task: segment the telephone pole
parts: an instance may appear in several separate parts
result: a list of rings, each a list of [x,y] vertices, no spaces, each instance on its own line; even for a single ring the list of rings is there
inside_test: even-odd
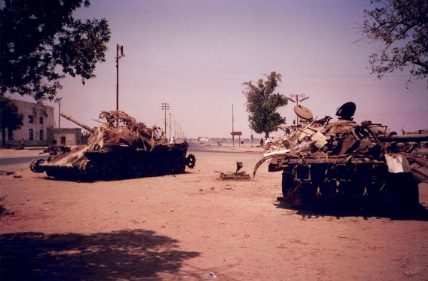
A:
[[[59,124],[59,128],[61,128],[61,121],[60,123],[61,117],[61,102],[60,101],[58,102],[59,106],[59,119],[58,117]]]
[[[233,103],[232,106],[232,133],[233,147],[234,145],[234,122],[233,107]]]
[[[54,99],[54,102],[58,103],[58,108],[59,106],[58,111],[59,111],[58,114],[58,128],[61,128],[61,105],[62,97],[58,97]]]
[[[123,45],[121,45],[117,44],[116,56],[115,60],[116,58],[117,77],[116,92],[116,110],[119,110],[119,59],[125,56],[125,55],[123,52]],[[119,53],[120,50],[120,55]]]
[[[171,115],[173,114],[169,113],[169,134],[170,138],[172,138],[171,129],[172,124],[171,119]]]
[[[165,133],[166,134],[167,121],[166,112],[170,108],[169,103],[162,103],[162,110],[166,111],[165,112],[165,118],[164,120],[165,130],[164,129]]]

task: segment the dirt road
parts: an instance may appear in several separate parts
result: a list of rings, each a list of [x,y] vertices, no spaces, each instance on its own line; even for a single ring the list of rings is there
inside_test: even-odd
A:
[[[1,196],[6,196],[6,206],[14,215],[1,217],[2,259],[2,280],[206,280],[205,273],[213,272],[221,280],[428,280],[428,218],[426,209],[408,218],[394,219],[382,213],[367,213],[358,209],[349,211],[322,210],[293,210],[275,200],[280,194],[281,173],[267,173],[267,166],[262,166],[253,182],[219,181],[219,171],[234,170],[236,161],[242,161],[248,173],[261,156],[255,153],[226,153],[196,152],[197,167],[186,174],[108,182],[83,183],[48,180],[41,174],[33,174],[22,164],[12,166],[16,170],[21,170],[22,178],[1,176]],[[420,187],[420,203],[428,207],[428,185],[423,183]]]

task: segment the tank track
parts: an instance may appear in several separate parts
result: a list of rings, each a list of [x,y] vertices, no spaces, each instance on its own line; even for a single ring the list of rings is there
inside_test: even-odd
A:
[[[193,154],[189,154],[186,158],[182,153],[173,153],[169,154],[161,153],[153,155],[151,154],[137,155],[129,155],[110,153],[88,153],[85,157],[72,165],[66,166],[49,165],[40,159],[33,160],[30,165],[31,172],[40,173],[46,172],[48,176],[58,179],[92,181],[99,180],[108,181],[146,177],[152,177],[173,174],[180,174],[185,173],[186,166],[190,169],[194,169],[196,162],[196,158]]]

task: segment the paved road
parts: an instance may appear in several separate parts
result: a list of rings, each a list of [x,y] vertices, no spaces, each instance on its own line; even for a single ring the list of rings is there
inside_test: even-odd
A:
[[[8,158],[1,158],[0,161],[0,166],[3,168],[5,166],[13,165],[18,164],[26,163],[30,164],[31,161],[35,159],[44,158],[42,159],[46,159],[49,157],[46,155],[37,155],[35,156],[26,157]]]
[[[189,142],[189,146],[188,151],[189,153],[198,152],[202,152],[221,153],[241,153],[260,154],[260,152],[254,151],[255,152],[251,151],[245,152],[239,151],[221,150],[223,151],[217,150],[215,150],[215,145],[214,147],[206,146],[202,146],[192,142]]]
[[[34,155],[36,156],[22,157],[0,158],[0,166],[2,167],[6,166],[11,165],[26,163],[30,164],[32,160],[41,158],[46,159],[48,158],[48,155]],[[224,153],[241,153],[243,152],[235,151],[229,151],[227,150],[221,151],[210,149],[210,147],[202,146],[192,142],[189,142],[189,148],[188,150],[190,153],[199,152]],[[253,153],[260,154],[260,152],[245,152],[248,153]]]

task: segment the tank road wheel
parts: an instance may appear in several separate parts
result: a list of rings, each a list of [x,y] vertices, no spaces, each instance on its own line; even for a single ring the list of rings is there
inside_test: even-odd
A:
[[[79,175],[86,179],[90,179],[96,175],[96,172],[97,164],[93,161],[86,159],[85,159],[77,165]]]
[[[182,157],[180,157],[174,160],[173,169],[173,173],[176,174],[184,173],[185,172],[186,162],[187,164],[186,158]]]
[[[139,178],[143,176],[144,176],[144,165],[142,161],[134,160],[136,161],[130,161],[128,164],[128,176],[131,178]]]
[[[195,155],[191,154],[189,154],[186,159],[186,164],[189,169],[193,169],[195,167],[196,159]]]
[[[36,159],[32,161],[30,165],[30,170],[35,173],[43,173],[44,171],[45,170],[40,167],[40,164],[44,163],[46,161],[43,159]]]
[[[114,161],[109,161],[105,163],[104,164],[101,169],[100,179],[103,180],[107,181],[111,181],[119,179],[121,174],[119,165]]]
[[[47,176],[55,178],[60,178],[60,174],[59,171],[55,171],[51,169],[47,169],[46,172]]]
[[[419,205],[419,193],[418,186],[417,182],[413,178],[412,173],[398,173],[396,174],[390,174],[387,183],[387,202],[389,206],[394,212],[407,211],[411,211],[416,209]]]
[[[294,203],[295,199],[295,195],[294,191],[295,185],[293,180],[292,179],[292,174],[288,171],[283,171],[282,176],[282,191],[284,199],[285,200],[289,202]]]
[[[171,174],[172,170],[172,163],[170,159],[168,158],[163,158],[159,161],[161,161],[159,164],[159,174],[162,175],[166,175]]]
[[[145,166],[144,172],[144,176],[150,177],[154,177],[159,175],[160,168],[158,164],[152,159],[145,161],[144,168]]]

